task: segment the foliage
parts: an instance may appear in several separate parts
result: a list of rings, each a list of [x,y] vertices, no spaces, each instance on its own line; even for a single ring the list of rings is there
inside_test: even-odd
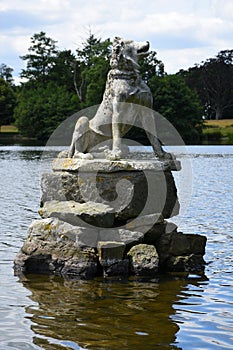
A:
[[[42,32],[31,37],[32,43],[29,49],[29,54],[22,57],[27,63],[26,69],[22,70],[21,77],[27,78],[28,81],[21,86],[18,93],[18,104],[15,110],[14,116],[18,127],[22,135],[29,137],[34,137],[40,139],[47,139],[57,126],[66,118],[78,110],[79,105],[78,99],[75,93],[73,85],[74,63],[75,57],[70,50],[59,51],[56,47],[56,43],[53,39],[46,37],[46,33]]]
[[[28,48],[29,53],[21,57],[27,64],[26,69],[23,69],[20,76],[29,80],[33,80],[39,82],[46,82],[49,74],[51,70],[55,64],[54,60],[58,53],[56,46],[56,41],[46,36],[45,32],[35,33],[31,38],[32,45]]]
[[[77,99],[76,95],[69,92],[64,86],[60,86],[54,82],[50,81],[46,86],[42,84],[37,83],[33,89],[26,86],[22,89],[18,97],[19,102],[15,110],[16,125],[19,129],[22,135],[30,137],[35,137],[39,139],[46,139],[62,121],[75,112],[76,112]]]
[[[12,74],[13,72],[13,68],[10,67],[3,63],[0,66],[0,78],[3,78],[6,82],[12,86],[13,84],[13,78]]]
[[[167,119],[168,119],[181,135],[185,142],[189,143],[198,143],[200,140],[202,129],[202,111],[197,94],[188,87],[183,78],[175,75],[166,75],[162,77],[154,76],[150,81],[150,86],[153,93],[154,103],[155,110],[162,114]]]
[[[149,83],[150,79],[154,77],[155,76],[162,76],[165,74],[164,69],[164,64],[156,57],[157,53],[154,51],[150,51],[148,56],[144,58],[145,59],[139,61],[140,67],[141,67],[140,71],[143,79],[146,83]]]
[[[14,92],[12,88],[9,83],[2,78],[0,78],[0,125],[9,124],[11,123],[12,119],[13,112],[16,102],[16,97]]]
[[[97,38],[91,33],[80,49],[76,49],[76,55],[69,50],[59,50],[56,45],[56,41],[46,36],[44,32],[32,35],[28,54],[21,57],[26,63],[26,68],[22,70],[21,76],[28,80],[17,89],[17,99],[18,103],[14,114],[18,128],[23,135],[31,137],[47,138],[54,129],[67,117],[78,110],[101,103],[109,66],[111,51],[111,43],[109,39],[103,41]],[[157,57],[157,53],[152,50],[145,59],[140,62],[143,79],[149,84],[156,102],[155,106],[163,115],[169,119],[188,142],[197,142],[200,136],[202,124],[201,119],[202,114],[196,94],[189,89],[181,77],[169,76],[165,75],[163,63]]]
[[[83,44],[82,50],[78,49],[77,50],[76,74],[75,79],[76,91],[82,104],[82,108],[98,104],[101,102],[105,86],[106,79],[109,68],[109,64],[111,51],[110,49],[111,43],[109,39],[102,41],[99,39],[95,38],[93,34],[90,34],[86,41]]]
[[[220,51],[215,58],[211,58],[202,63],[191,68],[187,71],[182,70],[178,73],[183,76],[190,87],[196,90],[204,106],[207,117],[211,118],[214,112],[215,119],[222,119],[230,110],[233,111],[233,97],[232,93],[233,89],[233,50],[227,50],[223,51]]]
[[[74,92],[74,86],[73,82],[74,76],[74,70],[76,58],[74,54],[69,50],[65,50],[63,51],[58,51],[56,56],[53,61],[54,61],[49,74],[49,80],[51,80],[60,84],[58,85],[66,86],[69,92]]]

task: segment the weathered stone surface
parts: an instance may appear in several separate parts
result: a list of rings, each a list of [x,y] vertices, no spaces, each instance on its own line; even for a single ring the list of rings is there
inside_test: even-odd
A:
[[[80,203],[91,201],[97,203],[107,203],[114,209],[115,217],[120,220],[127,220],[135,217],[158,213],[163,215],[164,219],[179,214],[179,206],[176,187],[172,174],[168,171],[123,171],[103,173],[101,172],[90,172],[70,173],[66,172],[56,172],[52,174],[44,174],[42,180],[42,206],[45,201],[58,200],[73,200]]]
[[[125,245],[123,242],[105,241],[99,241],[98,244],[98,249],[99,261],[102,267],[103,267],[103,271],[104,277],[117,276],[123,276],[128,275],[129,269],[129,261],[126,259],[124,259]]]
[[[144,234],[141,232],[139,232],[127,230],[123,228],[113,228],[115,229],[110,229],[100,230],[99,235],[99,241],[111,241],[120,242],[124,243],[127,248],[128,249],[134,245],[139,243],[143,241]]]
[[[108,261],[121,260],[123,259],[125,249],[125,245],[123,242],[109,241],[100,241],[98,242],[97,251],[98,249],[99,260],[101,264],[108,264]]]
[[[56,172],[52,173],[46,173],[42,174],[41,181],[41,193],[42,191],[41,200],[41,207],[46,201],[50,201],[54,200],[58,201],[73,200],[79,203],[85,202],[80,192],[80,187],[79,180],[78,176],[74,176],[72,173],[64,172]]]
[[[53,161],[53,170],[56,171],[80,172],[80,171],[89,173],[90,172],[100,172],[107,173],[123,171],[179,171],[181,167],[180,161],[171,159],[158,160],[156,158],[148,160],[144,159],[125,159],[117,160],[113,161],[105,159],[92,159],[88,160],[84,159],[66,158],[55,158]]]
[[[113,209],[107,205],[100,203],[89,202],[83,203],[78,203],[74,201],[48,201],[50,202],[45,202],[43,207],[38,211],[42,218],[55,217],[69,223],[73,225],[81,226],[85,226],[85,223],[92,225],[95,227],[112,227],[114,222],[114,216]]]
[[[149,215],[143,216],[139,216],[138,218],[131,220],[126,224],[126,228],[130,230],[132,230],[145,233],[144,234],[143,243],[155,245],[157,242],[159,237],[164,234],[173,232],[177,230],[177,226],[174,223],[164,220],[162,215],[158,214],[151,214]]]
[[[97,273],[98,260],[95,253],[95,250],[87,245],[86,239],[94,234],[94,232],[89,232],[83,228],[75,228],[71,225],[62,222],[57,219],[50,219],[35,220],[30,226],[28,232],[28,236],[23,246],[17,255],[14,262],[15,271],[25,273],[51,273],[64,276],[74,276],[84,278],[89,278],[94,277]],[[85,238],[83,235],[85,231]]]
[[[144,238],[144,243],[149,244],[156,245],[159,238],[164,234],[173,232],[177,230],[177,226],[173,223],[164,221],[163,223],[156,224],[145,233]]]
[[[160,236],[160,237],[156,243],[156,247],[160,257],[160,262],[163,263],[167,259],[172,256],[182,256],[193,254],[200,255],[204,255],[205,253],[206,237],[196,234],[182,234],[184,233],[173,231],[175,232],[166,233]]]
[[[191,254],[204,255],[205,253],[206,238],[207,237],[196,234],[184,234],[180,232],[177,232],[172,234],[172,239],[171,239],[169,251],[171,255],[177,256],[182,255],[187,255]]]
[[[172,256],[168,259],[166,267],[168,271],[173,272],[192,272],[196,273],[201,272],[204,270],[205,266],[205,262],[202,255],[190,254],[191,255],[181,256]]]
[[[146,232],[156,224],[165,222],[164,221],[164,219],[161,213],[152,213],[154,214],[142,215],[141,215],[138,217],[127,221],[126,228],[126,229],[134,231],[140,230],[138,231]]]
[[[157,273],[158,271],[159,261],[159,257],[155,247],[151,245],[141,244],[139,244],[130,249],[129,253],[128,251],[128,255],[130,262],[130,268],[132,273],[136,275],[153,275]]]
[[[113,260],[111,264],[103,266],[103,276],[106,277],[111,277],[115,276],[122,277],[128,276],[129,272],[129,261],[128,259],[124,259],[122,260],[114,261]]]
[[[61,242],[67,243],[69,241],[73,244],[78,247],[96,247],[98,239],[98,231],[95,229],[77,226],[72,225],[66,222],[60,220],[56,218],[49,218],[45,219],[41,219],[33,221],[28,230],[28,237],[24,244],[24,250],[28,243],[31,249],[34,239],[43,241]],[[28,249],[25,253],[29,254],[31,253]]]

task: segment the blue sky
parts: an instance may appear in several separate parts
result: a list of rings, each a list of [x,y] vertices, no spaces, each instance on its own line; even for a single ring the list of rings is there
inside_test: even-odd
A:
[[[25,63],[18,57],[26,54],[30,43],[30,37],[35,33],[45,31],[47,35],[56,40],[60,49],[70,49],[74,51],[77,47],[81,47],[82,42],[86,39],[90,30],[98,37],[104,39],[119,36],[130,39],[150,41],[152,49],[156,51],[158,58],[162,60],[168,73],[174,73],[181,69],[185,69],[210,57],[214,57],[219,51],[233,48],[233,0],[119,0],[114,2],[110,0],[42,0],[33,1],[29,0],[0,0],[0,63],[5,63],[13,68],[16,79]]]

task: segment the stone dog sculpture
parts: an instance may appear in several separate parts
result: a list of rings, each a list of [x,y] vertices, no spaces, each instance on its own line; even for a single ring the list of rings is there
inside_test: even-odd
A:
[[[72,142],[68,154],[69,158],[93,159],[93,155],[89,153],[95,146],[100,144],[105,141],[110,140],[111,142],[110,148],[104,149],[105,158],[112,160],[116,160],[122,158],[122,138],[133,125],[136,119],[140,117],[140,122],[147,135],[156,156],[162,158],[169,158],[169,154],[163,150],[156,136],[155,121],[153,111],[151,110],[153,102],[151,92],[148,86],[143,82],[139,72],[139,59],[148,55],[149,46],[149,42],[137,42],[116,37],[113,42],[112,56],[110,62],[110,70],[108,74],[103,99],[94,117],[90,120],[84,116],[80,117],[76,124],[72,139]]]

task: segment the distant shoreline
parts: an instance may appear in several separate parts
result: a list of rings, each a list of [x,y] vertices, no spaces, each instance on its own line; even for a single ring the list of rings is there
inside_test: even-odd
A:
[[[221,120],[205,120],[204,123],[203,133],[202,140],[199,144],[208,145],[233,145],[233,119],[223,119]],[[0,144],[4,144],[8,145],[12,144],[35,145],[44,145],[47,141],[40,141],[35,138],[30,138],[22,136],[18,131],[17,127],[13,125],[4,125],[0,127]]]
[[[202,142],[202,144],[206,144],[233,145],[233,119],[223,119],[219,120],[205,120],[204,123]]]

